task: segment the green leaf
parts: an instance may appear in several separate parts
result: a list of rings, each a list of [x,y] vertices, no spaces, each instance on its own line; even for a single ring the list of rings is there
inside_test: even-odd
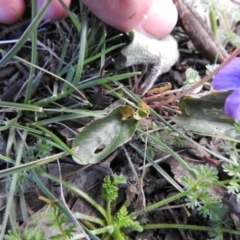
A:
[[[184,130],[190,132],[206,136],[218,137],[226,140],[230,140],[235,142],[239,142],[240,141],[236,138],[237,136],[237,132],[233,130],[233,125],[229,123],[225,122],[215,121],[211,121],[203,119],[197,119],[189,117],[173,117],[172,120],[180,126],[184,128]]]
[[[75,161],[80,164],[91,164],[99,162],[106,157],[116,149],[128,141],[135,131],[138,123],[139,122],[132,117],[126,119],[123,113],[127,106],[120,106],[116,108],[105,117],[101,119],[94,121],[85,127],[76,137],[73,141],[72,145],[76,154],[80,158],[78,159],[74,157]],[[81,159],[81,162],[78,160]]]
[[[225,92],[211,92],[206,95],[202,96],[198,96],[198,98],[190,96],[184,97],[180,100],[179,106],[182,113],[182,117],[176,117],[172,118],[173,121],[183,128],[185,132],[190,132],[205,136],[217,137],[225,140],[229,140],[235,142],[240,142],[239,136],[238,132],[234,130],[234,120],[228,117],[224,112],[224,106],[226,99],[232,91],[227,91]]]
[[[214,92],[201,97],[202,98],[196,98],[189,96],[183,97],[180,101],[179,105],[182,112],[183,116],[191,117],[197,119],[201,119],[213,121],[216,121],[232,123],[235,122],[225,115],[224,110],[223,111],[225,101],[231,92],[229,91],[227,92]]]
[[[121,174],[120,175],[114,174],[113,176],[113,180],[114,184],[125,184],[126,182],[127,181],[125,176]]]
[[[106,201],[111,202],[115,200],[118,196],[118,189],[111,180],[109,175],[104,178],[104,180],[102,194],[103,197]]]
[[[185,73],[186,77],[186,79],[184,83],[183,90],[185,90],[189,88],[197,83],[201,80],[201,78],[198,73],[197,71],[192,68],[188,68]],[[203,86],[202,84],[200,87],[196,88],[193,92],[193,93],[197,93],[200,92]]]
[[[122,206],[116,215],[114,219],[114,223],[116,224],[118,228],[121,228],[128,227],[139,232],[142,232],[143,230],[142,226],[137,221],[133,221],[131,218],[128,214],[128,210],[127,210],[126,206]]]

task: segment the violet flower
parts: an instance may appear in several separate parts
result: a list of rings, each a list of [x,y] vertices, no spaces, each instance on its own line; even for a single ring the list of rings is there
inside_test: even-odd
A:
[[[233,92],[226,98],[224,109],[226,114],[232,118],[236,120],[240,120],[240,57],[236,57],[222,69],[220,70],[213,80],[212,83],[213,88],[217,90],[233,90]]]

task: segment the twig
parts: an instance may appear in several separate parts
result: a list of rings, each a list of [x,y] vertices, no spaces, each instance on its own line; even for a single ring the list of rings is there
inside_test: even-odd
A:
[[[212,72],[208,75],[206,76],[200,81],[199,82],[188,89],[177,95],[172,97],[166,101],[162,103],[159,104],[159,107],[161,107],[166,104],[171,103],[187,95],[192,92],[197,88],[204,84],[204,83],[208,81],[213,77],[223,68],[229,63],[231,62],[233,58],[237,57],[240,53],[240,48],[237,48],[230,56],[229,58],[228,58],[221,64]]]

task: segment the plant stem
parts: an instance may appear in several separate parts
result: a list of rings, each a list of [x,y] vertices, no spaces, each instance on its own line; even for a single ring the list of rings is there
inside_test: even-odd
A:
[[[218,29],[216,16],[215,12],[212,11],[209,13],[211,25],[211,28],[216,38],[218,39],[219,35]]]
[[[212,227],[200,226],[195,225],[175,224],[149,224],[149,225],[142,226],[144,230],[157,229],[183,229],[199,231],[212,231]],[[235,234],[239,235],[240,233],[240,231],[234,230],[229,229],[221,228],[222,232],[233,234]]]
[[[188,190],[184,192],[182,192],[171,197],[167,199],[165,199],[161,201],[151,205],[145,208],[144,212],[149,212],[154,210],[158,208],[171,202],[176,201],[176,200],[186,196],[190,193],[191,193],[192,189],[191,189],[189,190]],[[142,215],[142,210],[135,212],[129,215],[132,218],[140,215],[141,213]]]

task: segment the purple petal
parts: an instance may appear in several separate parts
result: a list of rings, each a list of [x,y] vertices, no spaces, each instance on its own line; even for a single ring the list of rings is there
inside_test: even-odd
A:
[[[214,89],[219,90],[233,90],[239,87],[240,87],[240,57],[236,57],[238,58],[235,58],[228,64],[222,69],[218,72],[218,73],[214,78],[212,82],[212,85]]]
[[[224,109],[226,114],[232,118],[236,120],[240,120],[240,88],[238,88],[232,92],[227,98],[225,102],[225,105]]]

